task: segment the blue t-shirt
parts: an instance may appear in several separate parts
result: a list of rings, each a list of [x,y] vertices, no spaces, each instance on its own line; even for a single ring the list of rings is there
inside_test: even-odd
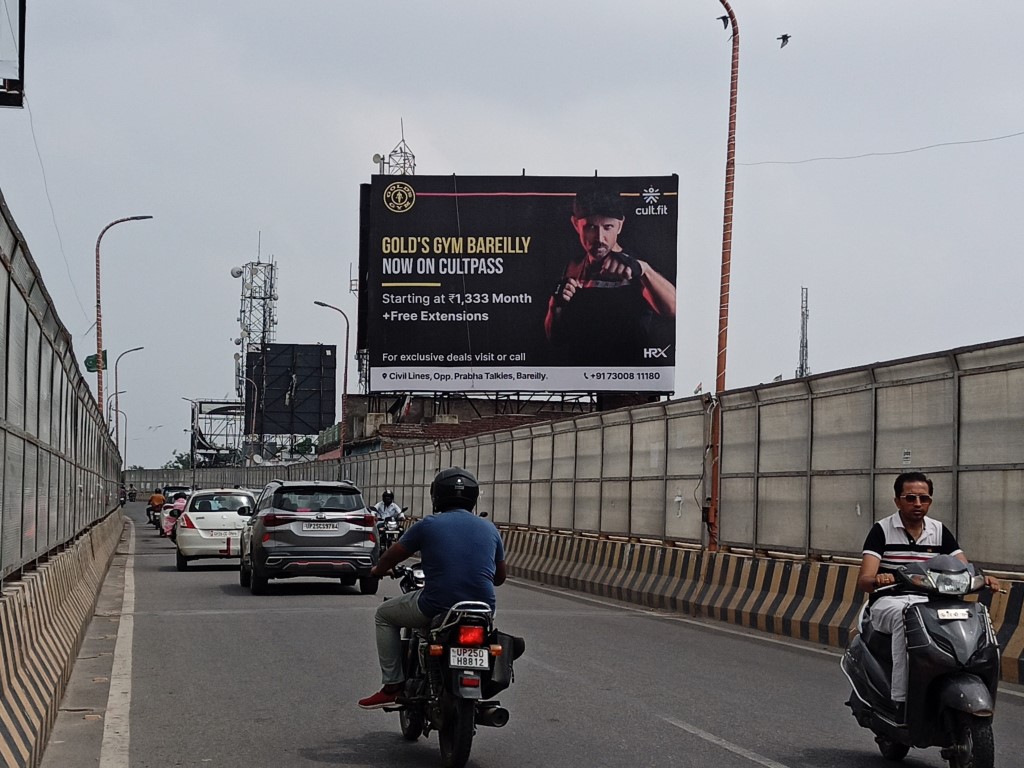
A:
[[[425,584],[418,605],[424,615],[432,617],[448,609],[455,603],[468,600],[486,602],[494,610],[495,598],[493,581],[497,563],[503,561],[505,556],[500,533],[492,523],[465,510],[450,510],[418,521],[403,534],[398,543],[413,553],[420,552]]]

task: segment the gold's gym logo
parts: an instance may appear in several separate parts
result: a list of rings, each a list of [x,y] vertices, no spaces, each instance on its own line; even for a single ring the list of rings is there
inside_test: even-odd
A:
[[[384,191],[383,197],[386,207],[391,211],[395,213],[405,213],[412,209],[416,198],[415,191],[411,186],[404,182],[396,182],[389,185]]]

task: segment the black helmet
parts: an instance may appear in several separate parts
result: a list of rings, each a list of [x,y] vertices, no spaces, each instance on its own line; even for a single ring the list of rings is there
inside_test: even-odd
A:
[[[394,498],[394,493],[390,490],[385,490],[382,495],[382,499],[385,503],[389,503],[393,502]]]
[[[457,508],[472,511],[477,501],[479,494],[479,485],[474,475],[469,471],[459,467],[453,467],[441,471],[436,475],[430,486],[430,494],[435,512],[442,512]]]

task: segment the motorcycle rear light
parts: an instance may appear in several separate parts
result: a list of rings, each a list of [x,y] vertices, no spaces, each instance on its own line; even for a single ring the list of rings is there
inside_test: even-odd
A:
[[[188,515],[189,514],[183,514],[179,520],[178,524],[180,528],[196,529],[195,525]]]
[[[436,656],[438,657],[444,655],[444,646],[440,645],[433,644],[429,646],[428,653],[429,656]]]
[[[461,646],[480,646],[484,644],[485,634],[484,626],[459,626],[458,631],[457,644]]]
[[[479,678],[475,677],[465,676],[460,676],[460,685],[464,687],[474,687],[472,688],[480,687],[481,682]]]

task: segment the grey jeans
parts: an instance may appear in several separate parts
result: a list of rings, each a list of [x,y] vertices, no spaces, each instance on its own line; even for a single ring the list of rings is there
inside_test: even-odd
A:
[[[894,702],[906,702],[908,682],[908,664],[904,617],[904,610],[911,605],[921,602],[927,602],[928,598],[921,595],[904,595],[902,596],[884,596],[877,599],[870,607],[870,620],[874,629],[891,635],[892,665],[892,684],[891,697]]]
[[[397,597],[386,600],[379,605],[375,614],[376,644],[382,675],[382,681],[385,685],[403,682],[401,627],[418,628],[430,627],[431,618],[424,615],[417,606],[421,590],[416,590]]]

